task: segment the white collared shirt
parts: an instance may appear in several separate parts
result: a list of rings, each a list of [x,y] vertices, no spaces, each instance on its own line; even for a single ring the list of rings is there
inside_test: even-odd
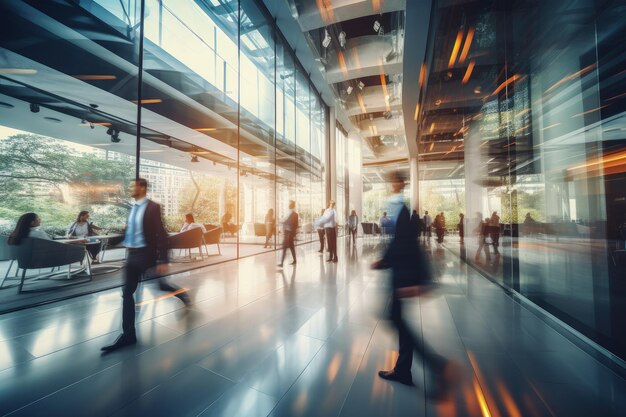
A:
[[[335,208],[327,208],[324,213],[315,223],[315,227],[333,228],[336,227],[336,220],[337,214]]]

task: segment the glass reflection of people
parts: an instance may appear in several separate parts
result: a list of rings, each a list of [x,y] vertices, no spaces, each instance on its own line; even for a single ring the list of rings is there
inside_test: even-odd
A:
[[[316,226],[316,230],[317,230],[320,243],[320,249],[318,252],[323,254],[325,245],[325,229],[323,224],[317,224]],[[325,209],[322,208],[320,213],[320,217],[324,215]]]
[[[485,221],[481,220],[478,226],[478,232],[479,236],[478,241],[479,245],[475,257],[475,261],[480,261],[480,254],[481,250],[484,250],[487,263],[490,262],[491,258],[489,249],[488,244],[490,243],[486,240],[490,237],[490,218],[486,218],[483,220]]]
[[[379,225],[381,232],[382,236],[388,233],[388,229],[390,224],[389,216],[388,218],[387,212],[383,212],[383,216],[379,219]]]
[[[464,244],[464,225],[465,227],[464,220],[464,215],[463,213],[459,213],[459,223],[457,224],[457,228],[459,233],[460,241],[461,244]]]
[[[500,217],[498,216],[496,211],[494,211],[491,217],[489,222],[490,224],[491,230],[490,234],[495,254],[500,254],[498,249],[499,245],[500,229]]]
[[[188,230],[196,228],[200,228],[201,229],[203,233],[207,231],[204,225],[199,223],[196,223],[194,217],[192,213],[187,213],[185,216],[185,221],[180,230],[180,232],[184,232]]]
[[[274,236],[275,232],[275,220],[274,211],[271,207],[267,212],[265,216],[265,224],[266,238],[264,248],[271,248],[270,239]]]
[[[167,233],[165,229],[161,215],[161,206],[146,197],[148,182],[141,177],[131,182],[129,190],[134,202],[128,218],[125,234],[124,245],[127,249],[127,254],[124,271],[124,285],[122,291],[123,304],[122,315],[122,334],[110,345],[104,346],[101,350],[105,352],[110,352],[136,343],[135,320],[135,305],[134,294],[141,278],[151,267],[156,267],[156,272],[160,277],[158,281],[160,290],[168,292],[180,299],[188,307],[191,301],[186,291],[167,282],[162,276],[167,272],[168,252]]]
[[[329,257],[326,262],[338,262],[337,251],[337,214],[334,201],[330,199],[328,206],[321,217],[315,221],[315,227],[324,226],[325,233],[329,251]]]
[[[42,230],[40,230],[41,221],[39,216],[36,213],[30,212],[22,215],[19,218],[15,228],[9,236],[7,241],[9,245],[19,245],[26,238],[35,238],[47,240],[51,240],[50,236]]]
[[[278,265],[278,267],[283,267],[284,262],[287,250],[290,250],[293,260],[291,264],[296,265],[297,264],[294,239],[297,232],[299,220],[298,214],[295,210],[295,201],[289,200],[288,211],[282,219],[283,229],[283,247],[281,261]]]
[[[355,210],[352,210],[350,215],[348,218],[348,229],[350,234],[351,240],[353,244],[356,244],[356,239],[359,221],[359,219],[357,215]]]
[[[405,185],[404,177],[399,173],[392,173],[390,180],[393,193],[390,199],[390,205],[395,206],[392,216],[395,232],[391,242],[382,259],[371,265],[375,269],[391,269],[391,297],[390,318],[398,333],[399,341],[399,355],[393,370],[381,370],[378,374],[381,378],[392,381],[396,381],[406,385],[413,385],[411,369],[414,351],[424,359],[424,364],[431,369],[435,378],[433,395],[439,396],[445,391],[445,375],[448,365],[447,359],[435,353],[428,344],[417,339],[403,317],[403,298],[415,296],[433,282],[428,261],[418,242],[414,231],[410,226],[410,217],[409,212],[402,199],[402,191]]]
[[[68,228],[66,234],[69,238],[87,239],[88,237],[97,235],[97,231],[104,230],[90,222],[89,221],[90,215],[88,211],[80,211],[76,219]],[[85,246],[94,264],[99,263],[98,256],[102,248],[102,242],[91,242]]]
[[[238,231],[237,230],[237,226],[236,225],[232,223],[232,215],[228,209],[225,214],[222,217],[220,222],[224,233],[229,233],[233,234]]]

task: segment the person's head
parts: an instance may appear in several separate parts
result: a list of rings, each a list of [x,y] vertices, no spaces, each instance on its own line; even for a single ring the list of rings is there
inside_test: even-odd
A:
[[[19,218],[15,228],[8,238],[8,244],[12,245],[16,245],[20,244],[23,239],[27,237],[30,231],[30,228],[40,226],[40,218],[36,213],[30,212],[24,214]]]
[[[89,218],[89,212],[87,211],[80,211],[77,217],[76,222],[79,223],[87,222]]]
[[[394,194],[396,194],[401,193],[405,186],[405,179],[403,174],[399,171],[394,171],[388,176],[391,187]]]
[[[459,216],[461,219],[464,218],[464,214],[463,213],[459,213]]]
[[[336,204],[334,200],[330,200],[328,204],[328,208],[334,208]]]
[[[290,200],[289,203],[288,208],[291,210],[295,209],[296,204],[294,200]]]
[[[531,215],[528,211],[528,213],[526,213],[526,217],[529,218],[531,217]]]
[[[417,214],[417,210],[413,210],[412,213],[413,214]]]
[[[195,221],[194,217],[192,213],[187,213],[185,216],[185,222],[189,224],[195,223]]]
[[[387,212],[383,212],[383,217],[387,217]]]
[[[430,214],[429,213],[426,209],[425,214],[426,215]]]
[[[141,199],[145,197],[147,193],[148,183],[146,179],[142,178],[137,178],[131,182],[129,188],[132,197],[136,200]]]
[[[497,215],[497,211],[494,211],[492,214],[492,216],[496,216]]]
[[[351,216],[356,216],[356,211],[354,210],[351,211]]]
[[[486,217],[484,221],[486,222],[484,223],[489,223],[490,222],[490,218]]]
[[[270,215],[273,215],[274,213],[273,207],[272,209],[271,207],[268,211],[269,216]]]

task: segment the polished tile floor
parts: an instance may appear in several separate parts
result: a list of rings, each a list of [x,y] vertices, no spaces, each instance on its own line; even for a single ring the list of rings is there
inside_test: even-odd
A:
[[[389,383],[376,377],[377,370],[391,367],[395,358],[396,338],[381,314],[385,307],[386,273],[367,268],[381,250],[379,241],[369,240],[351,248],[342,243],[339,264],[327,264],[311,244],[298,247],[299,265],[276,269],[277,253],[268,253],[174,276],[171,281],[190,289],[195,305],[186,311],[176,298],[164,297],[150,281],[139,288],[138,345],[103,357],[98,348],[114,339],[120,329],[120,291],[112,290],[0,316],[0,415],[23,416],[288,416],[613,416],[624,415],[626,408],[626,382],[574,345],[444,248],[432,248],[431,254],[440,289],[426,298],[406,300],[408,315],[416,335],[423,337],[440,353],[459,362],[465,373],[452,389],[451,401],[435,402],[424,397],[424,381],[429,381],[418,358],[414,364],[414,388]]]

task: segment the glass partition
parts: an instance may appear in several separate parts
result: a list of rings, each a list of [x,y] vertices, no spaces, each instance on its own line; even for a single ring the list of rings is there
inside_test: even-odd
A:
[[[82,210],[89,212],[93,242],[80,248],[93,266],[90,274],[83,261],[63,264],[60,273],[71,278],[63,281],[48,270],[26,271],[24,289],[46,290],[35,293],[15,295],[20,280],[12,259],[0,259],[0,274],[10,276],[0,287],[0,311],[121,285],[124,263],[123,232],[131,201],[127,188],[129,181],[140,175],[149,181],[149,197],[161,205],[171,243],[172,273],[274,249],[280,241],[280,221],[287,211],[289,200],[296,200],[302,223],[298,243],[311,241],[312,200],[322,201],[324,190],[325,115],[327,109],[265,7],[258,1],[206,2],[170,0],[145,0],[143,19],[140,0],[99,0],[91,2],[0,2],[0,17],[6,30],[0,40],[0,171],[11,173],[0,177],[0,233],[4,247],[21,214],[37,212],[41,223],[36,229],[58,240],[57,244],[70,244],[68,232]],[[201,228],[202,234],[186,231]]]

